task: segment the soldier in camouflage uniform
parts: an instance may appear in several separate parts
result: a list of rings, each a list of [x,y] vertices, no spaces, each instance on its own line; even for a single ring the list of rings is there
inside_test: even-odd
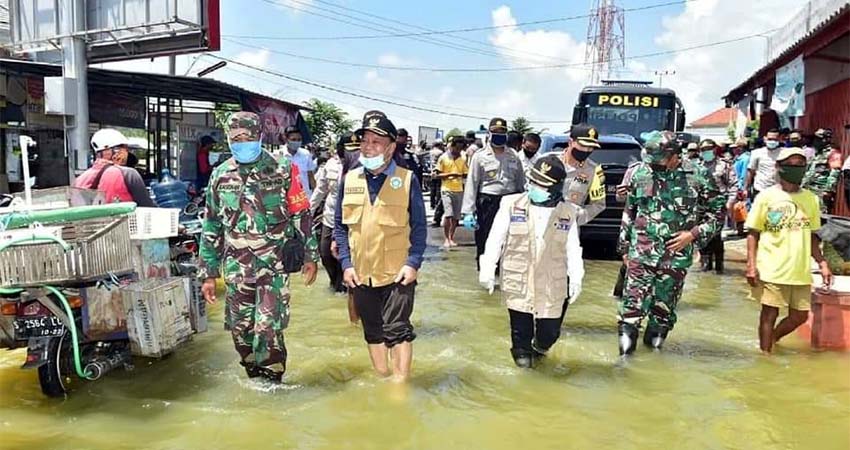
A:
[[[284,250],[289,240],[309,235],[311,221],[301,219],[309,214],[309,202],[299,180],[297,169],[286,157],[278,161],[261,147],[260,117],[250,112],[238,112],[229,116],[227,133],[233,157],[217,167],[211,176],[206,202],[206,213],[200,250],[200,277],[203,281],[202,292],[209,303],[215,302],[215,280],[223,275],[226,285],[226,323],[230,328],[237,352],[249,377],[261,377],[279,383],[285,370],[286,354],[283,332],[289,322],[289,277],[283,261],[292,261],[292,252]],[[318,256],[315,235],[306,240],[306,255],[303,266],[305,284],[310,285],[315,280]]]
[[[815,149],[815,153],[808,163],[808,168],[802,183],[802,188],[807,189],[815,193],[819,199],[820,203],[821,213],[828,213],[833,204],[837,186],[841,172],[840,162],[838,165],[832,165],[829,160],[832,149],[831,141],[832,137],[832,131],[828,129],[818,129],[815,134],[815,138],[813,144]]]
[[[705,139],[699,144],[700,154],[700,165],[705,171],[702,175],[708,177],[709,181],[713,181],[717,187],[719,195],[723,198],[726,210],[731,209],[738,194],[738,183],[735,171],[729,159],[718,159],[718,146],[713,139]],[[717,233],[707,246],[700,249],[702,271],[709,271],[714,269],[718,275],[724,273],[724,245],[721,234]]]
[[[644,344],[658,349],[676,322],[676,308],[688,269],[692,263],[694,245],[703,246],[720,231],[724,216],[724,198],[718,194],[714,185],[700,172],[688,173],[680,168],[680,146],[671,132],[654,132],[645,134],[646,163],[635,168],[629,189],[617,248],[623,256],[628,268],[624,294],[619,307],[619,329],[620,355],[634,352],[642,319],[649,314],[649,323],[644,336]]]

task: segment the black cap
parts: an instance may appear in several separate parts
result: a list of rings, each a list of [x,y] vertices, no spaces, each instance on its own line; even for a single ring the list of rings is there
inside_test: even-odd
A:
[[[199,142],[201,146],[206,146],[211,145],[216,143],[216,140],[212,137],[208,135],[205,135],[200,138]]]
[[[492,133],[502,134],[506,134],[508,130],[507,125],[507,121],[499,117],[491,119],[488,130]]]
[[[586,147],[600,148],[601,147],[598,140],[598,130],[593,126],[585,123],[581,123],[572,126],[570,132],[571,139],[576,140],[582,145]]]
[[[476,137],[476,132],[471,130],[466,132],[466,138],[469,139],[473,139],[473,141]]]
[[[359,139],[354,133],[350,132],[344,132],[340,137],[337,143],[337,149],[340,149],[350,151],[359,149],[360,145]]]
[[[450,144],[454,144],[458,143],[463,144],[465,145],[467,141],[465,137],[457,135],[458,136],[452,136],[450,139]]]
[[[383,112],[375,110],[365,113],[361,129],[360,129],[355,132],[361,139],[364,131],[370,131],[382,136],[389,137],[394,140],[398,137],[398,133],[394,125]]]
[[[406,129],[402,128],[400,128],[399,130],[398,128],[397,135],[400,136],[408,136],[408,132]]]
[[[285,128],[284,132],[284,136],[286,136],[292,133],[298,133],[300,134],[301,132],[299,128],[295,126],[289,126]]]
[[[549,154],[538,159],[528,173],[528,178],[537,185],[548,188],[564,182],[566,178],[566,170],[559,156],[554,154]]]

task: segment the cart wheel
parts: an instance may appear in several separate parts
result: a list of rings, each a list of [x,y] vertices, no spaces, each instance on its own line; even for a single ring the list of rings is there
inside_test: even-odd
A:
[[[54,339],[50,341],[48,349],[48,362],[38,368],[38,373],[40,385],[43,393],[49,397],[64,397],[69,390],[68,384],[70,380],[68,376],[71,372],[71,352],[70,337],[67,332],[58,339]]]

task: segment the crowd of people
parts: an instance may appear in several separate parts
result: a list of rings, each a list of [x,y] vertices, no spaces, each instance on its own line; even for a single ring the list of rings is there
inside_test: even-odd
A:
[[[380,111],[369,111],[357,131],[340,135],[334,153],[319,163],[302,154],[301,135],[295,128],[286,130],[287,150],[276,157],[262,148],[259,117],[245,111],[231,115],[226,132],[232,157],[214,169],[209,181],[203,237],[200,248],[202,291],[208,302],[216,301],[215,279],[225,278],[226,322],[247,375],[279,382],[287,366],[283,332],[289,322],[289,275],[301,271],[306,285],[314,283],[319,260],[325,268],[332,290],[348,298],[349,321],[361,324],[371,363],[378,374],[402,381],[410,377],[416,333],[410,319],[428,236],[424,190],[428,189],[446,250],[456,246],[455,233],[461,225],[474,231],[480,285],[492,294],[498,288],[508,311],[512,357],[518,367],[532,368],[557,341],[568,307],[580,296],[585,270],[578,230],[606,209],[605,173],[591,156],[600,145],[598,130],[591,124],[573,125],[567,149],[540,155],[540,135],[511,133],[504,118],[491,119],[484,140],[472,133],[448,138],[447,149],[439,143],[421,153],[431,160],[424,164],[411,149],[409,136]],[[747,140],[724,147],[709,139],[689,146],[670,131],[645,132],[642,159],[631,165],[615,194],[625,205],[617,249],[623,257],[624,289],[617,309],[619,354],[635,352],[644,320],[643,343],[659,350],[677,322],[676,310],[687,274],[699,250],[703,269],[723,272],[723,227],[735,228],[742,217],[732,213],[739,203],[750,204],[744,226],[748,234],[747,279],[763,308],[758,329],[762,350],[768,354],[777,340],[794,330],[807,316],[812,279],[808,264],[810,255],[818,262],[825,285],[831,284],[831,272],[821,253],[817,236],[822,212],[829,210],[840,171],[830,156],[829,130],[818,130],[811,149],[796,139],[802,133],[789,133],[787,142],[773,129],[763,137],[764,146],[750,151]],[[780,307],[789,307],[789,315],[776,325]]]

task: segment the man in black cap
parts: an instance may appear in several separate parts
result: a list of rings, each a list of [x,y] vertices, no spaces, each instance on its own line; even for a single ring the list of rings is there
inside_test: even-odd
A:
[[[577,224],[583,225],[591,221],[603,211],[606,207],[605,177],[602,167],[589,158],[594,150],[600,148],[597,129],[593,126],[585,123],[572,125],[570,133],[570,146],[564,151],[562,161],[566,169],[567,176],[565,184],[564,197],[578,209]]]
[[[577,208],[563,198],[566,171],[558,155],[547,155],[538,159],[528,173],[529,189],[527,193],[507,196],[503,198],[486,245],[486,252],[481,256],[480,284],[492,293],[494,288],[497,262],[501,261],[501,292],[509,312],[512,344],[511,353],[517,367],[529,368],[558,340],[566,309],[580,294],[584,270],[576,220]]]
[[[345,283],[353,292],[355,307],[360,316],[373,367],[380,376],[392,376],[397,382],[409,379],[412,362],[412,341],[416,338],[410,319],[414,303],[414,295],[418,271],[421,266],[427,238],[425,208],[420,186],[411,171],[398,166],[392,156],[396,148],[397,131],[391,121],[381,111],[369,111],[364,116],[362,128],[355,133],[361,140],[361,166],[348,172],[340,183],[334,233]]]
[[[409,135],[406,129],[402,128],[397,130],[396,144],[396,148],[393,156],[399,166],[411,170],[416,176],[420,184],[423,179],[423,173],[422,168],[417,159],[416,155],[408,150],[409,142]]]
[[[506,195],[523,192],[525,188],[525,178],[521,162],[515,152],[507,147],[507,121],[501,118],[493,118],[490,122],[487,146],[474,154],[469,164],[469,172],[464,191],[464,199],[462,209],[463,227],[475,229],[475,240],[477,248],[476,261],[483,254],[488,236],[502,197]]]

